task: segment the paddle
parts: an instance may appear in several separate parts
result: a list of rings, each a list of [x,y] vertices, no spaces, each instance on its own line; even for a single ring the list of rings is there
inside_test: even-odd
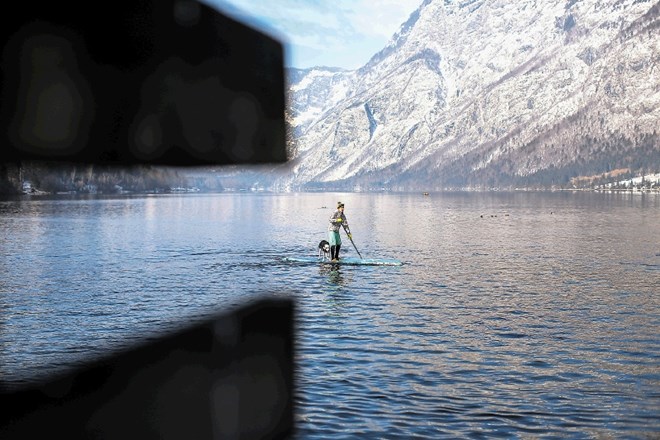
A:
[[[362,260],[363,258],[357,248],[355,244],[352,239],[351,234],[350,234],[346,231],[346,227],[342,224],[342,226],[353,246],[360,257]]]

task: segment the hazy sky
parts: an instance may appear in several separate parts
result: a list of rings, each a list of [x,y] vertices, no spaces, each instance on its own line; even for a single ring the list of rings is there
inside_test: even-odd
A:
[[[214,5],[224,12],[279,39],[285,46],[285,63],[287,67],[306,68],[316,66],[340,67],[348,69],[355,69],[361,67],[376,53],[384,47],[392,36],[422,2],[422,0],[277,0],[273,1],[257,0],[203,0],[208,4]]]

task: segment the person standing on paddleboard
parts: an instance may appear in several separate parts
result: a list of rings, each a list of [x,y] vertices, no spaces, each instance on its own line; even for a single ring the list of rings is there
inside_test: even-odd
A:
[[[346,217],[344,213],[344,203],[338,201],[337,209],[330,218],[330,224],[328,229],[328,233],[331,253],[331,261],[336,262],[339,260],[339,252],[341,247],[340,228],[342,226],[350,239],[352,238]]]

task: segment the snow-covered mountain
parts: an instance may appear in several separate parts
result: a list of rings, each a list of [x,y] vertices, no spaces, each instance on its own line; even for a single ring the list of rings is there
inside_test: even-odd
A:
[[[321,68],[289,71],[289,106],[286,117],[291,129],[289,144],[291,159],[272,184],[275,189],[354,188],[428,189],[566,184],[577,176],[597,176],[618,169],[660,171],[660,2],[646,0],[425,0],[379,53],[357,71],[344,71]]]

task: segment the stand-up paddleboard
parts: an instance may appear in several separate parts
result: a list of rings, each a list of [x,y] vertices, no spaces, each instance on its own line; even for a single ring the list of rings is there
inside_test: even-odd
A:
[[[402,262],[396,259],[382,258],[366,258],[344,257],[335,262],[318,257],[284,257],[284,261],[296,263],[309,264],[318,264],[341,265],[356,265],[379,266],[401,266]]]

